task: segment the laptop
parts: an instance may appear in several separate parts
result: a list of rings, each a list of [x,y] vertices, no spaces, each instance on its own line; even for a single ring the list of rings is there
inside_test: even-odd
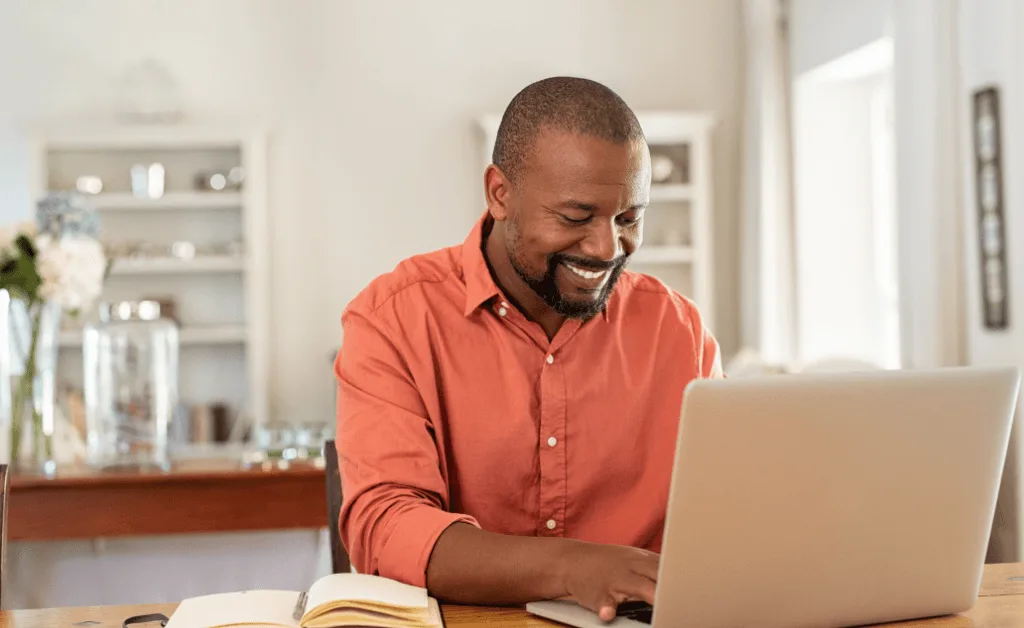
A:
[[[527,604],[530,613],[577,627],[736,628],[855,626],[959,613],[972,607],[977,597],[1021,378],[1016,369],[959,368],[935,370],[789,375],[730,380],[693,381],[684,398],[654,606],[620,605],[620,616],[610,623],[601,622],[597,615],[567,600]]]

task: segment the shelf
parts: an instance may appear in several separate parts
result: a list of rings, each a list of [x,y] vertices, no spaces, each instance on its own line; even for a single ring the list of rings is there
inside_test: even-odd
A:
[[[693,186],[686,184],[662,184],[652,183],[650,190],[650,202],[693,201],[694,191]]]
[[[111,270],[111,274],[120,276],[131,275],[162,274],[221,273],[244,272],[246,267],[244,258],[237,256],[205,256],[192,259],[164,258],[123,258],[115,261]]]
[[[145,198],[137,197],[129,193],[106,193],[83,197],[98,210],[132,211],[228,209],[240,209],[244,203],[240,192],[176,192],[166,194],[159,198]]]
[[[692,247],[688,246],[642,246],[632,257],[632,262],[642,264],[657,264],[688,263],[693,261],[694,253]]]
[[[179,343],[183,346],[205,346],[243,344],[247,341],[248,332],[244,325],[218,325],[216,326],[202,326],[182,327],[179,332]],[[77,330],[61,330],[58,343],[62,347],[80,347],[82,343],[82,332]]]

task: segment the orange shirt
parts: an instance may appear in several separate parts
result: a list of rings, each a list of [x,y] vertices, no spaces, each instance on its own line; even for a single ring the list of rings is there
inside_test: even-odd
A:
[[[486,215],[462,245],[405,260],[392,272],[378,278],[347,307],[342,317],[345,338],[335,367],[339,382],[337,439],[343,492],[340,532],[356,569],[424,587],[428,559],[438,536],[455,521],[465,521],[489,531],[515,535],[560,536],[660,550],[683,390],[692,379],[721,375],[719,351],[693,304],[652,277],[624,271],[602,314],[586,322],[568,319],[552,340],[508,302],[492,279],[481,248]]]

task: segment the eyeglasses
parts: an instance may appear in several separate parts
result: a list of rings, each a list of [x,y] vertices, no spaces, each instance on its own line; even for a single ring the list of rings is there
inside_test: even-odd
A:
[[[122,628],[127,628],[132,625],[159,622],[160,627],[165,627],[170,619],[166,616],[159,613],[152,614],[140,615],[127,618],[123,621]]]

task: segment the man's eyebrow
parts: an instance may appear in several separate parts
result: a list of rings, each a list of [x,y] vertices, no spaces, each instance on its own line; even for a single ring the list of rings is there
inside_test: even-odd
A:
[[[597,211],[597,206],[589,203],[587,203],[573,199],[568,199],[557,204],[560,207],[583,210],[581,211],[593,212]]]

